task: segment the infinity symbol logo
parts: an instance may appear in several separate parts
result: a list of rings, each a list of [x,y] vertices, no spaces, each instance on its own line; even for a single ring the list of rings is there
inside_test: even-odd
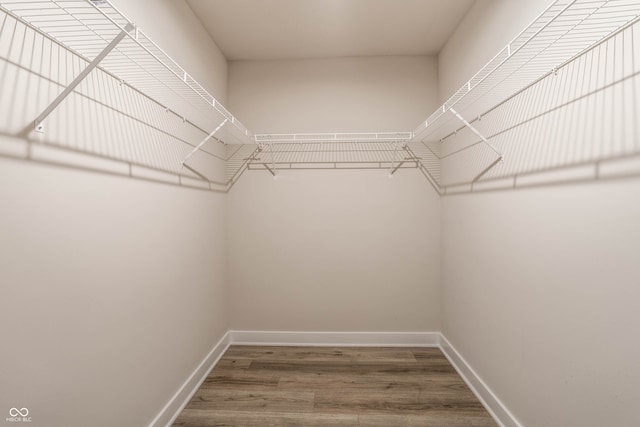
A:
[[[19,409],[14,407],[15,408],[11,408],[9,414],[13,417],[20,415],[20,416],[25,417],[29,414],[29,410],[27,408],[23,408]]]

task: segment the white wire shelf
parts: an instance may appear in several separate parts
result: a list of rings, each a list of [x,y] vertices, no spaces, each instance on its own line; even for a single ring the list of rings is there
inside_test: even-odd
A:
[[[255,139],[258,144],[277,143],[317,143],[315,144],[343,142],[345,143],[356,142],[360,142],[409,141],[413,136],[413,132],[381,132],[377,133],[310,133],[288,134],[256,134]]]
[[[506,46],[439,108],[414,130],[414,141],[443,141],[466,126],[460,117],[472,124],[479,118],[537,80],[555,72],[559,68],[606,37],[636,22],[640,15],[640,0],[556,0]]]
[[[273,143],[262,150],[261,157],[263,161],[277,164],[314,163],[368,163],[391,162],[400,158],[401,146],[393,142],[352,142],[338,141],[331,143],[327,142],[319,143],[294,144],[282,143]]]
[[[247,169],[266,169],[275,175],[277,170],[288,169],[388,169],[393,173],[401,168],[417,168],[421,159],[415,157],[407,148],[407,144],[413,136],[412,132],[380,132],[376,133],[313,133],[291,134],[255,134],[257,149],[247,164]]]
[[[51,116],[43,142],[123,161],[132,166],[170,173],[227,191],[247,169],[264,169],[274,174],[283,169],[388,169],[392,174],[400,168],[418,168],[441,195],[454,186],[506,179],[528,173],[579,164],[588,164],[640,154],[640,122],[637,118],[640,98],[640,0],[557,0],[413,132],[252,134],[199,84],[106,0],[0,0],[0,9],[6,13],[0,25],[0,60],[4,60],[5,94],[13,93],[0,100],[0,125],[6,125],[19,109],[27,119],[13,122],[26,123],[39,113],[30,110],[44,107],[62,89],[73,93]],[[41,99],[23,99],[18,70],[30,69]],[[73,89],[77,73],[102,55],[106,55],[84,82]],[[31,56],[18,54],[26,46],[32,46]],[[11,135],[23,135],[18,129],[11,129]],[[25,26],[39,38],[28,35]],[[227,146],[210,141],[218,139]]]
[[[37,32],[80,56],[90,63],[123,31],[126,35],[102,60],[97,67],[150,98],[181,117],[207,135],[225,120],[226,124],[213,137],[227,144],[243,144],[252,142],[253,136],[245,126],[147,36],[141,29],[132,26],[131,21],[127,18],[107,0],[69,0],[55,1],[9,0],[0,2],[0,8]]]

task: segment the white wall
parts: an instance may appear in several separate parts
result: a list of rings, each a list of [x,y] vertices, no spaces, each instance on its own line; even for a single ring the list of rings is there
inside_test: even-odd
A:
[[[243,330],[351,331],[439,331],[439,198],[421,175],[412,170],[401,170],[390,180],[387,171],[298,171],[281,172],[276,181],[265,171],[248,171],[229,193],[229,269],[232,329]]]
[[[24,92],[19,92],[9,121],[7,111],[3,110],[0,143],[0,280],[0,337],[0,415],[9,417],[9,407],[29,408],[33,426],[144,426],[152,420],[228,329],[226,276],[225,195],[72,168],[50,166],[29,160],[26,140],[10,136],[33,120],[33,105],[23,109]],[[118,2],[129,16],[162,45],[220,99],[225,97],[226,65],[213,42],[194,36],[205,33],[182,2]],[[76,110],[69,126],[60,132],[55,112],[48,124],[45,138],[64,133],[82,145],[65,144],[80,149],[101,149],[99,144],[73,132],[91,119],[92,106]],[[14,75],[15,67],[0,63],[1,85],[15,83],[23,91],[25,81],[37,81]],[[136,133],[136,140],[153,145],[156,135]],[[72,157],[68,151],[50,155],[61,161]],[[59,111],[73,111],[75,95]],[[32,144],[30,154],[41,152],[47,147]],[[90,166],[96,159],[82,159],[77,164]],[[25,49],[27,63],[31,53]]]
[[[631,426],[640,424],[640,411],[637,406],[640,395],[640,346],[635,338],[640,318],[635,302],[640,298],[639,279],[640,229],[636,226],[640,208],[640,184],[637,179],[570,185],[562,185],[442,197],[442,264],[443,286],[442,320],[444,334],[524,426]],[[446,98],[494,54],[544,7],[544,2],[483,1],[476,4],[440,56],[441,97]]]
[[[437,107],[437,62],[434,57],[420,56],[397,56],[393,57],[374,57],[276,61],[233,61],[229,63],[229,107],[254,133],[353,132],[398,131],[411,131],[429,114]]]
[[[224,196],[196,190],[25,163],[2,159],[0,163],[0,195],[4,207],[1,211],[0,270],[3,308],[0,312],[0,326],[5,343],[2,352],[0,398],[3,416],[14,406],[29,408],[35,426],[140,426],[148,424],[227,330],[226,295],[224,284],[225,235]]]
[[[231,325],[233,329],[319,331],[431,331],[439,329],[439,200],[427,181],[415,170],[400,170],[391,180],[386,170],[341,171],[322,170],[282,172],[275,181],[266,171],[247,171],[228,194],[229,272],[231,295]],[[436,62],[429,57],[376,57],[321,60],[267,62],[231,62],[229,74],[229,107],[256,132],[373,131],[410,130],[437,105]]]

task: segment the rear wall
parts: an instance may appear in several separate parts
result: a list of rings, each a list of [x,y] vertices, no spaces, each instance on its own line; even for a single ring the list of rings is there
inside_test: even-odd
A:
[[[247,330],[346,331],[439,331],[439,199],[423,176],[415,170],[401,170],[391,179],[387,170],[357,171],[281,171],[275,180],[266,171],[247,171],[229,194],[228,213],[229,237],[229,270],[231,297],[231,328]],[[375,57],[263,62],[231,62],[229,69],[229,106],[256,133],[336,131],[346,132],[411,130],[437,106],[437,71],[435,58],[427,57]]]

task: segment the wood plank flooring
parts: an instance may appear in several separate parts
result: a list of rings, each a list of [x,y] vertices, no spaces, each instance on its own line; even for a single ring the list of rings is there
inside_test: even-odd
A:
[[[244,426],[248,427],[293,426],[339,426],[476,427],[497,426],[438,348],[285,347],[231,346],[177,419],[173,425],[184,427],[209,426]]]

